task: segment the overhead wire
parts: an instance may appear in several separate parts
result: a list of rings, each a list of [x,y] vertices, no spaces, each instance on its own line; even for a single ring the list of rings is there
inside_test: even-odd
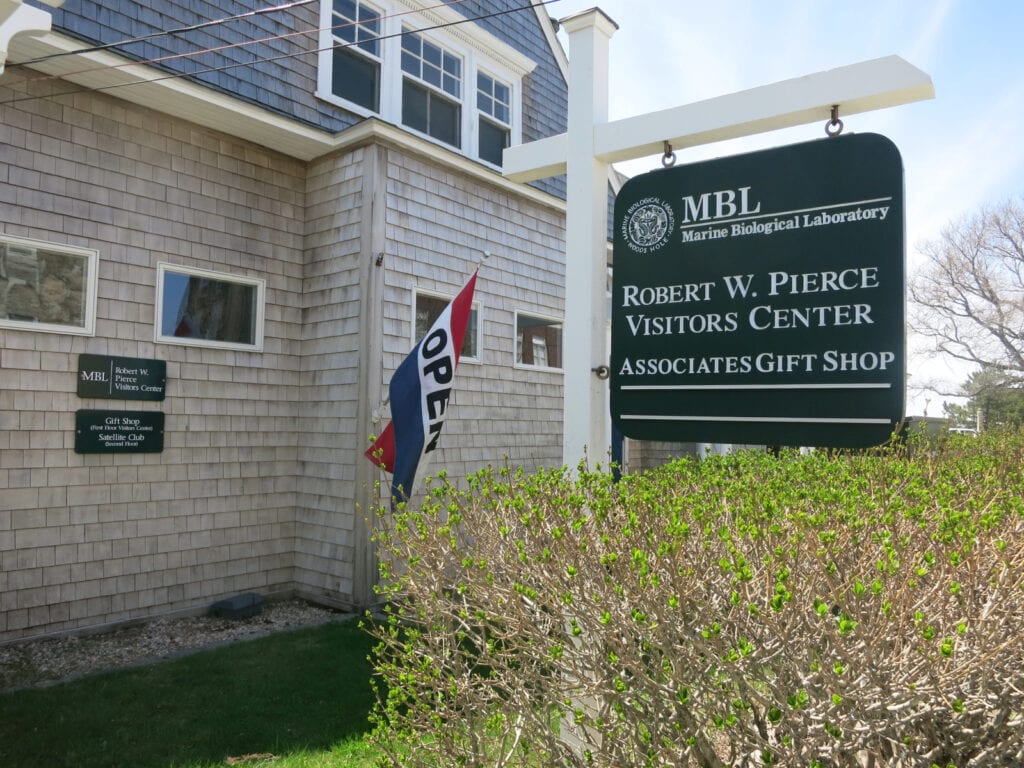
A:
[[[246,62],[235,62],[214,67],[199,68],[189,72],[171,73],[163,76],[126,82],[43,95],[20,96],[0,102],[1,106],[44,98],[54,98],[86,92],[99,92],[137,85],[149,84],[184,78],[195,78],[202,75],[309,55],[339,48],[346,48],[372,40],[377,41],[400,37],[410,33],[427,32],[502,16],[551,4],[561,0],[540,0],[537,2],[480,15],[432,25],[413,30],[406,30],[342,44],[336,43],[324,48],[317,48],[267,57],[256,57]],[[356,21],[323,28],[294,31],[264,38],[208,48],[190,52],[91,68],[32,79],[33,83],[48,79],[66,79],[72,76],[133,66],[158,64],[169,60],[191,58],[241,47],[299,36],[313,36],[325,31],[333,31],[353,26]],[[454,5],[467,0],[448,0],[433,6],[386,15],[381,18],[393,18]],[[192,26],[197,28],[244,18],[253,14],[243,14]],[[131,41],[140,41],[175,33],[179,30],[169,30],[136,38]],[[116,44],[95,47],[58,54],[69,55],[106,49]],[[314,1],[299,0],[275,9],[286,9]],[[15,67],[46,60],[47,56],[28,62],[11,62]],[[263,9],[259,12],[269,12],[274,9]]]
[[[120,69],[140,65],[154,65],[177,59],[197,57],[207,54],[295,37],[319,35],[324,29],[332,31],[354,26],[359,22],[349,22],[325,28],[303,29],[256,39],[145,59],[136,59],[117,64],[108,64],[36,78],[33,82],[48,79],[67,79],[74,76],[99,71]],[[178,34],[210,26],[224,24],[256,14],[288,9],[317,0],[299,0],[298,2],[210,21],[185,27],[157,32],[113,43],[57,53],[24,62],[17,62],[16,66],[27,66],[55,58],[101,51],[166,36]],[[380,17],[384,19],[395,18],[424,10],[433,10],[458,4],[467,0],[448,0],[422,9],[397,12]],[[296,55],[319,52],[319,50],[303,51]],[[246,64],[260,63],[261,59],[256,58]],[[179,73],[183,76],[191,76],[193,73]]]
[[[179,59],[187,59],[224,51],[296,37],[319,35],[325,29],[332,31],[356,26],[359,22],[349,22],[328,27],[309,30],[298,30],[270,36],[210,47],[194,51],[170,54],[153,58],[127,61],[119,64],[106,64],[62,73],[58,75],[49,75],[37,79],[68,79],[75,76],[94,72],[120,69],[141,65],[155,65]],[[461,3],[468,0],[446,0],[448,1],[419,10],[432,10]],[[132,41],[140,41],[173,34],[178,31],[168,31],[137,38]],[[386,19],[395,18],[418,12],[414,9],[381,16]],[[54,55],[69,55],[85,52],[93,52],[94,48],[79,50]],[[238,16],[203,24],[223,23],[242,17]],[[253,64],[277,59],[257,59],[243,64]],[[191,73],[181,73],[185,76],[217,70],[197,70]],[[303,51],[295,55],[320,52],[316,49],[312,51]],[[19,65],[27,66],[29,62],[19,62]],[[303,2],[312,2],[315,0],[303,0]],[[36,61],[47,60],[43,58]]]
[[[318,0],[297,0],[293,2],[202,22],[195,24],[151,33],[110,43],[95,45],[69,51],[62,51],[17,63],[23,66],[29,66],[58,58],[75,55],[98,52],[144,42],[161,37],[178,35],[239,20],[290,9],[315,2]]]

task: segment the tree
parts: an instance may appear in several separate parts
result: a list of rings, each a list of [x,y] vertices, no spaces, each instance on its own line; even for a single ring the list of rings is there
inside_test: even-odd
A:
[[[999,206],[985,209],[945,228],[938,240],[926,242],[920,249],[927,262],[910,284],[911,313],[910,330],[933,343],[934,351],[979,366],[986,371],[986,386],[1024,387],[1024,209],[1017,202],[1009,201]]]
[[[979,420],[984,427],[1013,426],[1024,424],[1024,388],[1006,386],[1004,371],[984,367],[971,374],[963,385],[963,394],[969,398],[966,405],[944,404],[944,410],[956,426],[974,426]]]

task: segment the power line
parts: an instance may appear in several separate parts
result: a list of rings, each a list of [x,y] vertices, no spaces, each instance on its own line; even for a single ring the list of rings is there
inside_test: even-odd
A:
[[[311,30],[302,30],[236,43],[230,43],[183,53],[169,53],[163,56],[126,61],[117,65],[104,65],[53,75],[44,75],[33,79],[32,82],[67,79],[75,76],[108,70],[118,70],[139,65],[155,65],[180,58],[189,58],[222,51],[297,37],[311,37],[325,31],[319,27]],[[53,58],[105,50],[127,43],[141,42],[196,29],[223,24],[258,13],[284,9],[315,1],[313,0],[301,0],[299,2],[212,20],[199,25],[154,33],[125,41],[55,53],[30,60],[17,62],[17,66],[24,67]],[[447,0],[420,10],[432,10],[465,2],[467,0]],[[177,76],[185,77],[217,71],[217,67],[188,73],[176,73]],[[383,16],[381,18],[394,18],[420,11],[412,10],[405,10]],[[355,26],[354,22],[324,28],[333,31]],[[256,58],[245,63],[253,65],[262,61],[273,61],[275,57],[264,59]],[[155,81],[141,80],[137,83],[158,82],[167,78],[160,78]],[[101,86],[92,90],[99,90],[121,86]],[[319,52],[314,50],[302,52],[294,55]],[[124,83],[121,85],[134,85],[134,83]],[[36,98],[34,95],[23,98]],[[5,101],[1,103],[12,103],[12,101]],[[76,93],[81,91],[68,91]]]
[[[184,78],[195,78],[201,75],[230,70],[234,68],[284,60],[334,49],[351,47],[357,43],[332,44],[328,47],[269,57],[256,58],[248,62],[237,62],[214,67],[201,68],[187,73],[174,73],[154,78],[37,96],[22,96],[0,102],[0,106],[45,98],[56,98],[88,91],[97,92],[135,85],[155,83]],[[170,60],[194,57],[259,43],[264,43],[296,36],[311,36],[327,29],[331,31],[353,26],[349,23],[325,28],[295,31],[260,39],[138,61],[92,68],[55,75],[47,75],[30,81],[35,82],[46,79],[65,79],[71,76],[97,71],[118,69],[135,65],[156,64]],[[412,33],[426,32],[502,16],[550,4],[561,0],[540,0],[538,2],[454,21],[440,23],[415,30],[407,30]],[[304,4],[313,0],[300,0],[294,3],[195,25],[194,29],[254,15]],[[61,55],[69,55],[106,49],[118,44],[110,44],[40,58],[27,62],[17,62],[16,66],[24,66]],[[399,12],[381,18],[394,18],[422,11],[451,6],[467,0],[449,0],[427,8]],[[134,39],[138,41],[175,33],[180,30],[171,30]],[[384,40],[402,36],[408,32],[402,32],[376,36],[375,40]]]
[[[317,1],[315,0],[297,0],[293,2],[208,21],[168,30],[164,30],[111,43],[96,45],[71,51],[59,52],[18,63],[23,66],[29,66],[62,57],[102,51],[148,41],[160,37],[178,35],[239,20],[290,9]]]

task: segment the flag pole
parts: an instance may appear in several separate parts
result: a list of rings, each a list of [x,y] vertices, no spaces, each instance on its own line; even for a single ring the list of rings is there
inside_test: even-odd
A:
[[[382,418],[381,411],[390,403],[390,396],[387,396],[381,401],[376,409],[374,409],[374,423],[379,423]],[[488,250],[483,250],[481,254],[484,254],[475,261],[474,271],[478,270],[488,258],[494,255],[493,253]]]

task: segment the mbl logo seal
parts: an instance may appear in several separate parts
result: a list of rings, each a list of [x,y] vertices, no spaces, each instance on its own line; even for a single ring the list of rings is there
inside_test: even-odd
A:
[[[634,252],[644,254],[657,250],[666,244],[674,226],[674,215],[671,208],[663,201],[654,197],[648,197],[637,201],[628,208],[622,223],[622,235],[628,246]]]

